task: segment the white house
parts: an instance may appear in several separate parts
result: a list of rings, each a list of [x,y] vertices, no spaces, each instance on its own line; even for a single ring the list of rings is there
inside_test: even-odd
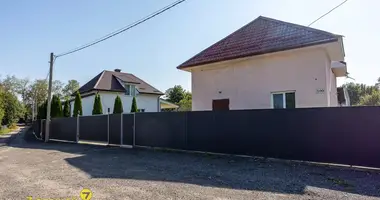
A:
[[[94,102],[94,98],[96,93],[100,94],[103,111],[103,114],[112,113],[115,99],[118,94],[121,99],[123,106],[124,113],[130,113],[133,97],[136,97],[137,106],[139,112],[160,112],[160,104],[164,103],[160,99],[160,97],[163,93],[144,81],[132,74],[123,72],[119,69],[115,69],[115,71],[103,71],[81,87],[79,90],[82,98],[82,104],[83,116],[92,115],[92,111]],[[71,113],[73,112],[74,100],[71,100]]]
[[[337,85],[337,77],[346,77],[347,69],[344,59],[345,55],[342,36],[308,27],[260,16],[256,19],[196,55],[176,68],[191,72],[192,88],[192,111],[205,110],[253,109],[323,107],[338,106]]]

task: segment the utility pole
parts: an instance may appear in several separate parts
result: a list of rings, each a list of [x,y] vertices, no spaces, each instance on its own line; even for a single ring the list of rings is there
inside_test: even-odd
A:
[[[50,62],[49,77],[48,94],[47,112],[46,118],[45,129],[45,142],[48,142],[49,138],[50,124],[51,104],[51,98],[52,88],[53,70],[54,59],[54,55],[52,52],[50,55]]]

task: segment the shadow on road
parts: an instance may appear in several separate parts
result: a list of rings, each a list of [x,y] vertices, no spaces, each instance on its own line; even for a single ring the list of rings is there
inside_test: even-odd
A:
[[[103,146],[57,143],[44,143],[36,140],[30,131],[9,145],[16,148],[22,148],[52,150],[76,154],[81,154],[76,157],[65,158],[67,163],[87,173],[93,178],[110,178],[155,181],[165,181],[201,185],[199,186],[226,188],[242,190],[254,190],[280,193],[301,194],[312,193],[314,187],[363,195],[380,197],[380,174],[375,172],[365,172],[351,169],[309,165],[298,163],[287,163],[225,156],[217,156],[205,154],[180,153],[135,149],[107,148]]]

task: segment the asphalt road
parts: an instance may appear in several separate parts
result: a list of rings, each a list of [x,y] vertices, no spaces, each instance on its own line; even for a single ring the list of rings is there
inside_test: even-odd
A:
[[[8,146],[0,147],[0,199],[22,199],[50,198],[58,199],[69,198],[79,199],[80,191],[84,188],[92,189],[94,199],[235,199],[380,199],[380,173],[330,167],[309,165],[297,163],[289,163],[259,160],[251,158],[241,158],[200,154],[177,153],[147,150],[127,149],[112,147],[56,143],[45,144],[35,140],[30,133],[17,136]]]

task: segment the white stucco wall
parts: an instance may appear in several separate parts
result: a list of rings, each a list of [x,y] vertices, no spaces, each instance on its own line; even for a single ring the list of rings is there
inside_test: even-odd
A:
[[[113,108],[115,99],[118,94],[122,100],[124,113],[130,113],[132,102],[133,97],[132,96],[128,96],[123,93],[109,92],[99,92],[101,99],[102,106],[103,110],[103,114],[107,114],[108,112],[108,108],[110,108],[110,113],[113,113]],[[139,94],[136,96],[136,100],[138,109],[145,109],[145,112],[159,112],[159,100],[158,102],[159,95],[145,94]],[[94,102],[94,99],[95,95],[91,95],[93,96],[83,97],[82,100],[83,116],[92,115],[92,111]],[[74,102],[72,100],[71,105],[72,110],[73,108],[73,104]]]
[[[224,62],[217,64],[206,65],[199,68],[192,69],[192,108],[194,111],[201,110],[212,110],[212,100],[228,98],[230,101],[230,109],[260,109],[271,108],[271,92],[291,91],[295,91],[296,103],[296,108],[311,107],[324,107],[329,106],[328,101],[333,99],[329,97],[327,83],[331,81],[326,78],[326,68],[330,66],[326,52],[321,48],[307,48],[302,50],[286,51],[267,55],[252,57],[242,61],[237,61]],[[324,89],[324,93],[317,93],[317,89]],[[335,93],[336,91],[336,82],[335,84]]]

